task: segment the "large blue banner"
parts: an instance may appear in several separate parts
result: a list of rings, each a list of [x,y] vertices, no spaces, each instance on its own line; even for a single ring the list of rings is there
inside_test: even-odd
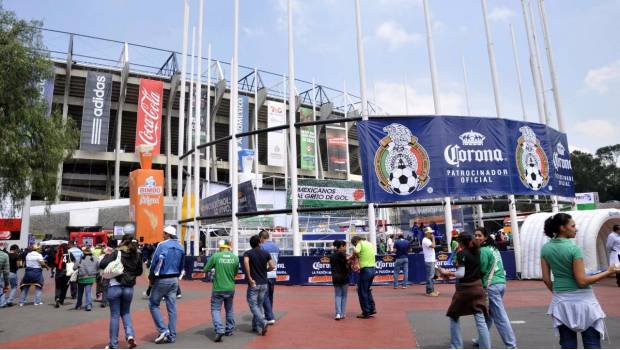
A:
[[[550,194],[573,197],[574,191],[566,135],[540,124],[492,118],[445,116],[422,116],[418,117],[382,117],[359,122],[357,126],[359,135],[362,170],[367,201],[379,203],[451,196],[469,196],[515,194]]]

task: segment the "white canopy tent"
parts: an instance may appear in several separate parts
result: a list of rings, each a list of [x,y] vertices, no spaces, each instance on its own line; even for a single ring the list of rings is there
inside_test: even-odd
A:
[[[614,224],[620,224],[620,209],[599,209],[597,210],[575,211],[566,212],[572,216],[576,223],[578,231],[574,241],[576,245],[582,249],[586,273],[592,273],[608,268],[608,257],[605,248],[605,244]],[[538,279],[542,278],[540,262],[540,254],[542,246],[550,239],[543,234],[544,221],[554,213],[538,213],[529,216],[524,222],[521,228],[521,278],[526,279]]]

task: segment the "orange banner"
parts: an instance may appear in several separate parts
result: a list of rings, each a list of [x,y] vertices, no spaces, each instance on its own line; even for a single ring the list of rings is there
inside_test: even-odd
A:
[[[162,170],[140,169],[130,173],[129,180],[130,199],[129,216],[131,221],[135,221],[136,227],[136,238],[139,242],[148,243],[156,243],[163,240],[164,206],[164,196],[163,192],[164,180],[164,174]]]

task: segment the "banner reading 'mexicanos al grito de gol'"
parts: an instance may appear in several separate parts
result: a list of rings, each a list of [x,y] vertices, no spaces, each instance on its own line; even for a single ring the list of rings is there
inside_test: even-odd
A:
[[[367,201],[372,202],[390,202],[437,197],[517,194],[550,194],[568,197],[575,196],[566,135],[541,124],[492,118],[442,116],[411,117],[372,118],[358,123],[361,162]]]

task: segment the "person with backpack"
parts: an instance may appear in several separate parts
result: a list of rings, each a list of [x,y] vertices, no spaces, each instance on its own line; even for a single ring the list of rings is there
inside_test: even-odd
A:
[[[53,265],[56,269],[55,280],[55,308],[59,308],[61,304],[64,305],[64,303],[69,285],[70,276],[67,275],[67,265],[70,261],[70,256],[71,256],[68,252],[68,244],[60,244],[56,250],[53,255]]]
[[[78,270],[78,291],[77,300],[75,308],[76,310],[81,308],[84,294],[85,294],[85,311],[92,311],[92,286],[95,282],[98,271],[98,267],[99,263],[98,259],[94,257],[90,248],[85,246],[82,250],[84,255],[76,265],[76,269]]]
[[[135,286],[137,277],[142,275],[143,271],[143,259],[131,235],[126,234],[122,237],[120,246],[112,252],[103,256],[100,265],[102,271],[102,275],[108,287],[104,294],[110,310],[109,338],[108,349],[114,349],[118,348],[119,325],[121,318],[123,323],[126,341],[130,349],[136,347],[135,334],[132,322],[130,311]],[[123,268],[123,273],[115,277],[107,279],[105,273],[106,269],[110,264],[119,260]]]

